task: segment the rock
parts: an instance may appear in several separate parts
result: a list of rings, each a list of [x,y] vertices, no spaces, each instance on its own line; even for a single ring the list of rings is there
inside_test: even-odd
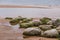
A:
[[[55,29],[60,30],[60,26],[59,26]]]
[[[12,20],[9,22],[11,25],[16,25],[20,22],[16,19]]]
[[[20,24],[20,28],[25,28],[32,27],[34,25],[30,23],[20,23],[19,26]]]
[[[33,26],[39,26],[40,24],[40,22],[38,21],[34,21],[32,22]]]
[[[47,37],[52,37],[53,38],[58,37],[59,34],[57,30],[55,29],[50,29],[52,30],[48,30],[43,33],[44,36]]]
[[[33,27],[38,27],[40,24],[40,22],[36,21],[31,21],[26,23],[22,23],[18,24],[20,25],[20,28],[24,28]]]
[[[23,35],[30,36],[40,36],[41,35],[41,31],[40,28],[36,27],[32,27],[34,28],[28,28],[24,30]]]
[[[51,21],[47,22],[48,25],[52,25],[52,19]]]
[[[57,20],[53,21],[52,25],[57,26],[59,26],[60,24],[60,19],[55,19]]]
[[[44,31],[52,29],[52,25],[40,25],[39,28]]]
[[[32,18],[23,18],[19,21],[22,21],[22,23],[26,23],[32,21]]]
[[[11,20],[14,18],[8,17],[4,18],[6,19]]]
[[[60,35],[60,26],[59,26],[56,28]]]
[[[40,19],[42,25],[43,24],[47,24],[50,20],[51,22],[51,19],[46,17],[44,17]]]

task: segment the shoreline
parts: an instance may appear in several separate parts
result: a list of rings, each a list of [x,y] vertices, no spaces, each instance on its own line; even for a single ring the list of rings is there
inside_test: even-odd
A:
[[[0,5],[0,8],[60,8],[60,6],[56,6],[48,5]]]

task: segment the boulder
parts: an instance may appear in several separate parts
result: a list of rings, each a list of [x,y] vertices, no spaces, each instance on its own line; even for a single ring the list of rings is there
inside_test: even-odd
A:
[[[8,17],[4,18],[6,19],[11,20],[14,18]]]
[[[44,31],[52,29],[52,25],[40,25],[39,28]]]
[[[60,35],[60,26],[59,26],[56,28]]]
[[[53,38],[58,37],[59,34],[57,30],[55,29],[50,29],[52,30],[48,30],[43,33],[44,36],[47,37],[52,37]]]
[[[16,25],[20,22],[16,19],[14,19],[9,22],[11,25]]]
[[[22,23],[26,23],[32,21],[32,18],[22,18],[21,22],[22,20]]]
[[[51,19],[46,17],[44,17],[40,19],[42,25],[43,24],[47,24],[50,20],[51,22]]]
[[[52,25],[52,19],[51,21],[47,22],[48,25]]]
[[[38,21],[32,21],[33,26],[39,26],[40,24],[40,22]]]
[[[52,25],[57,26],[59,26],[60,24],[60,19],[56,19],[56,20],[52,22]]]
[[[20,24],[20,28],[25,28],[32,27],[34,25],[30,23],[20,23],[19,26]]]
[[[40,28],[36,27],[32,27],[34,28],[28,28],[24,30],[23,35],[30,36],[37,36],[41,35],[41,31]]]

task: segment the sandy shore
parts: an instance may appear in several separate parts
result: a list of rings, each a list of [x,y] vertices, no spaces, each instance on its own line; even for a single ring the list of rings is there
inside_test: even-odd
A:
[[[35,37],[33,37],[23,38],[22,32],[23,34],[24,29],[21,28],[21,29],[14,30],[11,26],[7,25],[4,26],[4,24],[2,25],[0,25],[0,40],[58,40],[54,38],[50,38],[38,37],[33,36]],[[3,23],[8,22],[7,20],[6,20],[0,19],[1,22],[0,23],[2,23],[2,21],[1,20],[3,20]]]
[[[0,5],[0,8],[60,8],[60,6],[56,6],[46,5]]]

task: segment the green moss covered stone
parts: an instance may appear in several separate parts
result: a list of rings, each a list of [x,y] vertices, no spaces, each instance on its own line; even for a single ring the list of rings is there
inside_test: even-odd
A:
[[[46,24],[52,19],[45,17],[40,19],[41,23],[42,24]]]
[[[14,18],[8,17],[4,18],[6,19],[11,20]]]
[[[41,30],[38,28],[33,28],[35,27],[31,28],[28,28],[24,30],[23,35],[30,36],[37,36],[41,35]]]
[[[30,23],[20,23],[19,26],[20,24],[20,28],[25,28],[32,27],[34,25]]]
[[[39,28],[44,31],[52,29],[52,25],[40,25]]]
[[[48,30],[43,33],[44,36],[47,37],[55,38],[58,37],[59,34],[57,30],[55,29],[50,29],[52,30]]]
[[[9,22],[11,25],[15,25],[19,23],[19,21],[17,20],[12,20]]]

